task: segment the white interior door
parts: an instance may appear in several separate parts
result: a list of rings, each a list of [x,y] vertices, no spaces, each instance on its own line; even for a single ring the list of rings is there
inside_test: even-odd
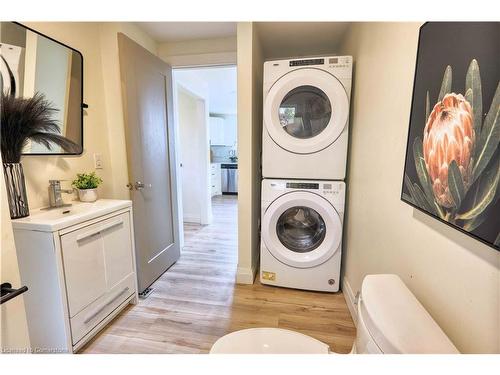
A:
[[[177,119],[179,131],[179,141],[177,145],[180,149],[180,153],[182,164],[182,209],[184,222],[196,223],[206,225],[211,223],[212,219],[211,190],[211,175],[209,137],[208,113],[206,100],[185,88],[181,84],[177,84]]]

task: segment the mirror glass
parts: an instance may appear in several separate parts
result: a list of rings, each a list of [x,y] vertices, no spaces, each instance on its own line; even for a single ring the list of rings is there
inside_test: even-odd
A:
[[[31,97],[37,93],[42,93],[56,110],[53,115],[59,125],[60,133],[82,147],[78,152],[70,154],[80,154],[83,150],[83,59],[80,52],[26,27],[17,23],[9,22],[0,22],[0,89],[4,92],[12,92],[17,97]],[[31,155],[60,154],[69,154],[55,144],[49,149],[44,145],[34,142],[28,142],[22,153]]]

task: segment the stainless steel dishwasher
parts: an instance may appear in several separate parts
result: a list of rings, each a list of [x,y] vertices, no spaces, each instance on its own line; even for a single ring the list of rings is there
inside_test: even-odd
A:
[[[238,178],[238,164],[221,164],[221,189],[223,194],[237,194]]]

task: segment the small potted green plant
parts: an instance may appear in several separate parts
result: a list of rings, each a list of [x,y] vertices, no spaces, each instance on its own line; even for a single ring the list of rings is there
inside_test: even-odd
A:
[[[78,190],[79,200],[83,202],[95,202],[97,199],[97,187],[102,183],[102,179],[93,172],[89,173],[85,173],[77,174],[76,179],[72,181],[72,186]]]

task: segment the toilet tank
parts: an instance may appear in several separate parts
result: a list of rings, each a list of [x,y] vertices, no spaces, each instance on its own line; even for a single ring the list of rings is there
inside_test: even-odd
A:
[[[352,351],[361,354],[377,353],[392,354],[402,353],[411,354],[455,354],[460,353],[434,320],[397,275],[383,274],[383,275],[367,275],[362,284],[361,296],[358,302],[358,324],[356,341]]]

